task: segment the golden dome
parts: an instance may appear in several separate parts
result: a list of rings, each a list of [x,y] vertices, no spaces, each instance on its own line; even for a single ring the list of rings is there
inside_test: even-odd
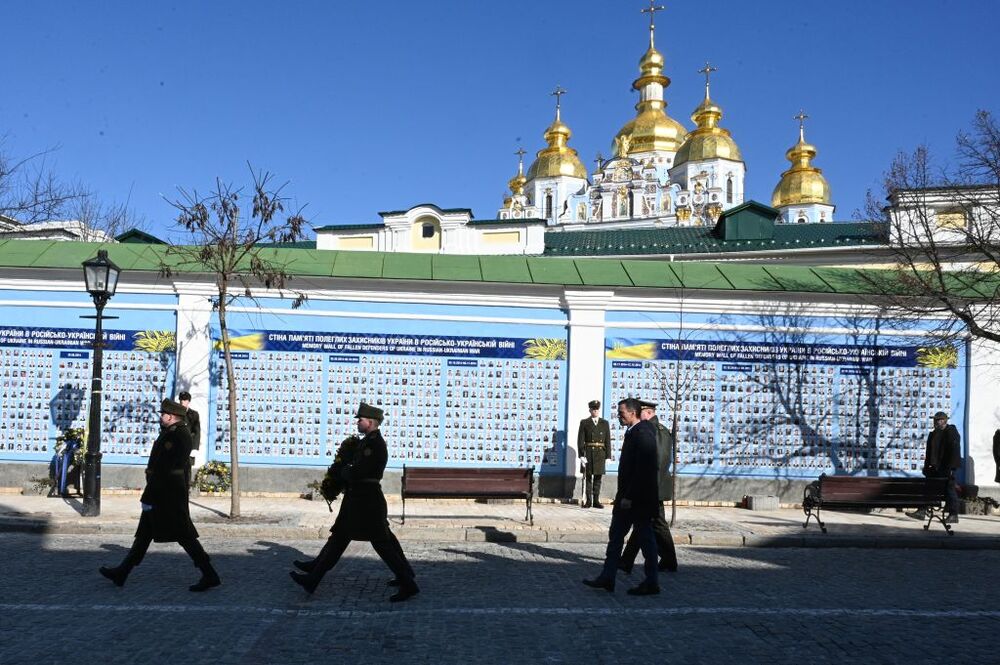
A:
[[[772,195],[772,207],[778,208],[785,206],[807,204],[831,204],[830,188],[820,169],[812,166],[811,161],[817,154],[816,148],[804,141],[804,127],[800,124],[799,141],[786,152],[786,158],[792,163],[792,167],[783,173]]]
[[[670,79],[663,74],[665,58],[654,48],[651,37],[650,46],[639,61],[641,76],[633,82],[633,88],[640,91],[641,98],[635,107],[638,112],[637,116],[624,125],[614,138],[613,149],[617,153],[622,137],[626,139],[628,147],[628,155],[652,151],[665,151],[674,152],[680,147],[687,133],[686,127],[665,113],[666,104],[661,93],[670,83]]]
[[[577,154],[576,150],[568,146],[567,143],[572,134],[568,127],[560,121],[558,108],[556,118],[545,132],[544,137],[548,145],[536,153],[536,159],[528,169],[527,180],[542,177],[552,177],[567,176],[586,179],[587,173]]]
[[[729,131],[717,126],[722,117],[722,109],[710,99],[706,83],[706,96],[702,103],[696,108],[691,117],[697,128],[688,135],[676,155],[674,164],[719,158],[735,161],[742,161],[741,153]]]

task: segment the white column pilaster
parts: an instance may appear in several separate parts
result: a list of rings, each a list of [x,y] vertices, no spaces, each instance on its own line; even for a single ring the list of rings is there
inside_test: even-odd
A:
[[[580,421],[589,415],[587,405],[590,400],[602,400],[602,417],[608,418],[610,413],[603,399],[605,355],[605,316],[607,304],[614,298],[614,291],[574,291],[566,290],[563,297],[568,314],[568,382],[566,420],[567,449],[565,475],[578,476],[579,470],[576,449],[577,428]]]
[[[212,351],[210,329],[212,306],[209,297],[211,293],[205,284],[178,285],[179,294],[177,317],[177,371],[175,399],[177,392],[186,390],[192,394],[191,406],[199,413],[201,420],[201,439],[199,448],[194,454],[196,465],[205,464],[208,447],[208,420],[211,355]]]

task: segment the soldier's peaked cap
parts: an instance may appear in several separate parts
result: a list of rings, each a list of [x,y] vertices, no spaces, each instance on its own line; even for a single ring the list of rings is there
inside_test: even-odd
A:
[[[167,398],[166,398],[161,401],[160,413],[164,413],[181,416],[186,416],[188,409],[179,403]]]
[[[657,407],[657,403],[652,402],[644,400],[639,400],[639,404],[640,408],[649,408],[654,409]]]
[[[384,413],[382,409],[375,407],[363,402],[360,402],[355,418],[366,418],[375,420],[381,423],[384,418]]]
[[[591,400],[588,404],[588,408],[591,409],[599,409],[601,404],[600,401],[596,400]]]

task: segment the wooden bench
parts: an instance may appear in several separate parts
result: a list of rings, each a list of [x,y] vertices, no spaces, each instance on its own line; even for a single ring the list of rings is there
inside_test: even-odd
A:
[[[522,498],[526,500],[526,519],[533,526],[532,504],[534,473],[534,467],[504,468],[451,468],[409,467],[404,465],[401,484],[402,512],[402,523],[405,523],[405,504],[407,498],[449,498],[494,499]]]
[[[802,528],[807,528],[810,520],[814,515],[823,533],[828,532],[825,525],[820,519],[820,510],[854,510],[878,508],[924,509],[928,515],[924,530],[928,529],[933,519],[940,521],[949,535],[954,535],[949,524],[944,519],[944,504],[946,500],[947,478],[874,477],[864,476],[829,476],[823,473],[818,480],[808,485],[804,490],[802,506],[807,518]]]

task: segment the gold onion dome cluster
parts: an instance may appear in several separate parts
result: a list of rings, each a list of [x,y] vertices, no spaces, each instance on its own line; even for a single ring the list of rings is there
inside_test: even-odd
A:
[[[575,149],[569,147],[567,143],[572,134],[569,128],[561,121],[558,112],[556,118],[543,134],[548,146],[537,152],[535,160],[528,169],[527,179],[546,177],[568,176],[586,179],[587,173]]]
[[[772,195],[772,207],[807,204],[831,204],[830,188],[820,169],[812,166],[811,161],[817,154],[816,148],[804,141],[804,129],[800,126],[799,141],[785,153],[793,167],[783,173]]]
[[[742,161],[741,153],[729,131],[717,125],[722,117],[722,109],[711,100],[706,85],[706,95],[704,100],[693,112],[691,117],[696,126],[675,155],[674,165],[690,162],[720,158],[735,161]]]
[[[618,145],[622,137],[630,138],[628,153],[632,154],[657,150],[677,152],[688,132],[682,124],[667,115],[665,111],[666,105],[664,99],[644,99],[636,104],[637,115],[622,127],[615,137],[614,146]],[[664,89],[670,85],[670,79],[663,74],[664,58],[652,44],[640,60],[640,77],[633,82],[633,88],[641,91],[648,83],[659,83]]]

